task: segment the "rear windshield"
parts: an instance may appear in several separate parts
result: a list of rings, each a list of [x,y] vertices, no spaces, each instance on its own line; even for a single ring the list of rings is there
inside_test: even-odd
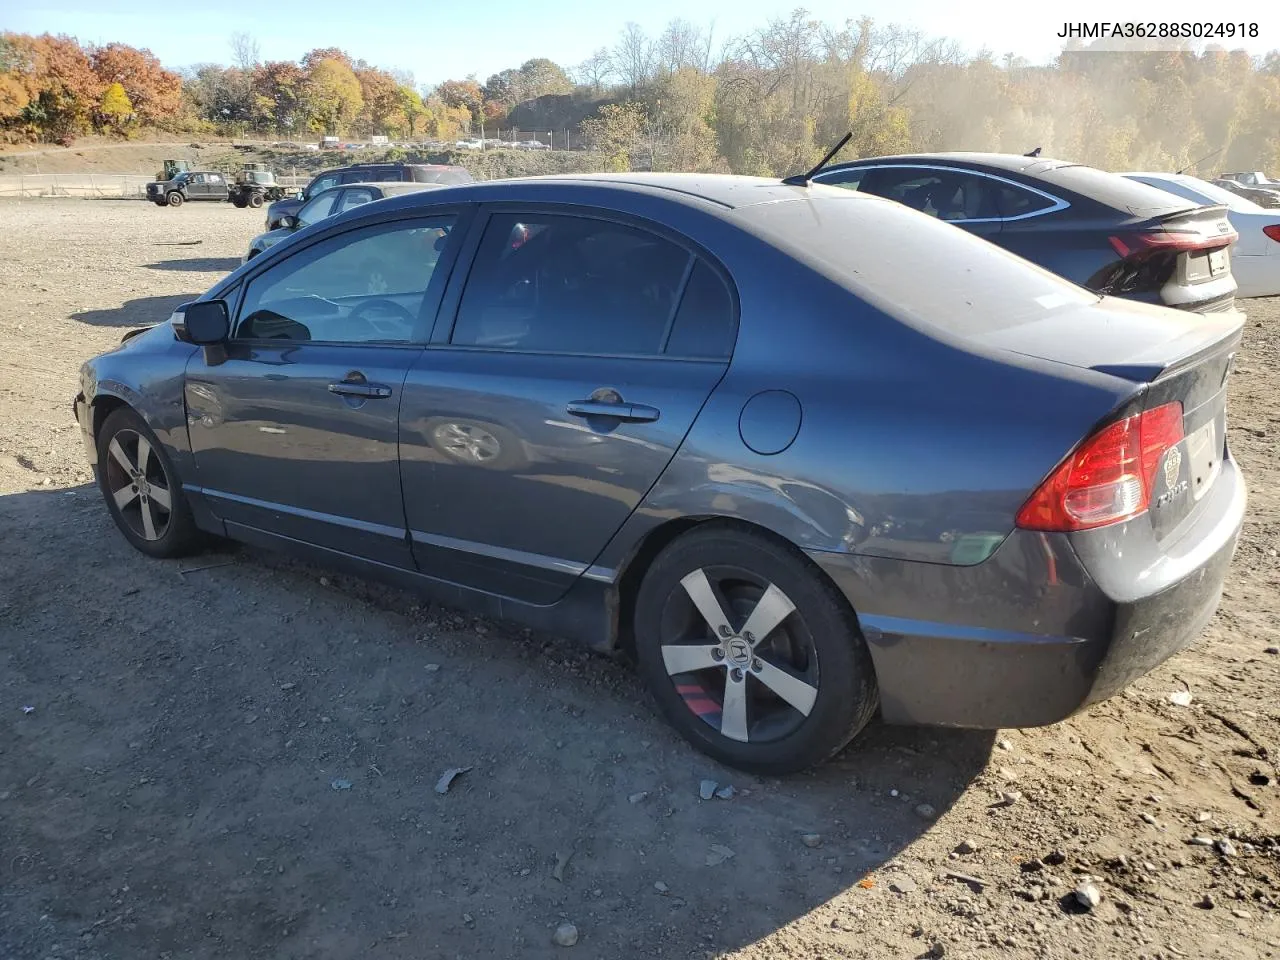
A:
[[[1095,303],[1098,296],[957,227],[892,202],[840,191],[836,196],[761,204],[741,209],[738,215],[755,230],[778,241],[798,257],[891,316],[932,326],[960,336],[973,336],[1044,319],[1051,311]],[[813,194],[837,193],[838,188],[813,187]]]
[[[1130,180],[1118,175],[1082,165],[1063,165],[1033,173],[1034,177],[1048,185],[1060,187],[1117,210],[1144,216],[1156,216],[1194,208],[1196,204],[1145,184]]]

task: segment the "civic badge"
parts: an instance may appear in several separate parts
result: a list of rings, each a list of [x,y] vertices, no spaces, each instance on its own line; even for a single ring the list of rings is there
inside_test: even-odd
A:
[[[1177,482],[1180,472],[1182,456],[1178,448],[1174,447],[1168,452],[1163,467],[1164,477],[1167,489],[1172,490]]]

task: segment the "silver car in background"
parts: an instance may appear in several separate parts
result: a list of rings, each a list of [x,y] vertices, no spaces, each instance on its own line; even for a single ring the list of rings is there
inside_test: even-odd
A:
[[[311,224],[370,202],[396,195],[440,188],[442,184],[414,182],[371,182],[345,184],[322,191],[306,202],[296,213],[285,217],[282,226],[254,237],[242,262],[247,262],[271,247]]]

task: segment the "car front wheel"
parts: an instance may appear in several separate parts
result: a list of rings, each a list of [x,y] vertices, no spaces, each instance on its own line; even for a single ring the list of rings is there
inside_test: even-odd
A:
[[[139,415],[123,406],[107,416],[97,438],[98,484],[112,518],[126,538],[138,550],[157,558],[175,557],[190,553],[200,545],[201,537],[175,474],[154,435]]]
[[[846,745],[870,720],[879,705],[873,663],[854,616],[843,597],[797,550],[760,533],[712,523],[685,534],[664,549],[647,571],[637,597],[634,626],[638,667],[665,717],[695,746],[723,763],[755,773],[780,776],[826,761]]]
[[[180,207],[183,203],[185,199],[181,193],[176,191],[168,193],[167,200],[168,205],[172,207]]]

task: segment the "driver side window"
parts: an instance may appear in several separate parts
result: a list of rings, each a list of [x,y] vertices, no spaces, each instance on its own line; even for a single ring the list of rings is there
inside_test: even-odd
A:
[[[435,269],[442,258],[454,224],[452,216],[377,225],[337,235],[298,251],[249,281],[241,307],[235,337],[242,340],[262,339],[343,343],[408,343],[424,341],[431,320],[425,313],[433,309],[444,275]]]

